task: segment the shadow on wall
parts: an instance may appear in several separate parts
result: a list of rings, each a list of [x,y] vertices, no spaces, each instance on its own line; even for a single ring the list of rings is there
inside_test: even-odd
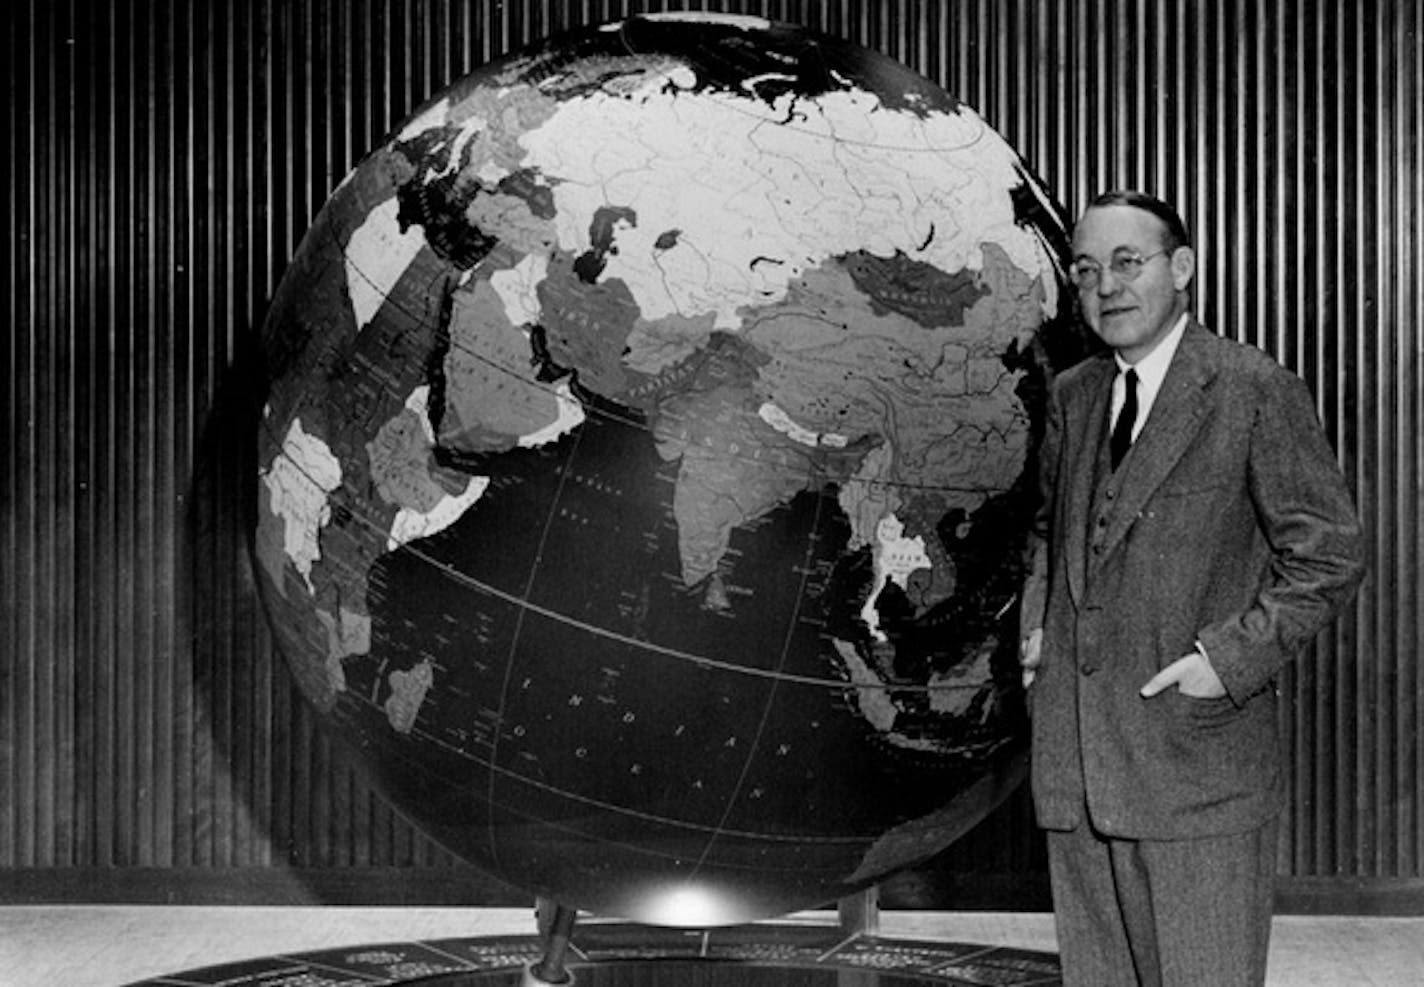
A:
[[[252,568],[251,541],[258,510],[257,440],[266,395],[258,328],[242,334],[203,427],[188,499],[181,573],[179,626],[191,653],[192,696],[191,737],[177,739],[177,756],[192,757],[192,786],[175,813],[183,821],[173,857],[179,866],[242,871],[240,879],[202,882],[186,894],[203,902],[319,904],[404,903],[524,905],[528,897],[497,884],[429,842],[370,791],[343,748],[320,731],[272,638]]]

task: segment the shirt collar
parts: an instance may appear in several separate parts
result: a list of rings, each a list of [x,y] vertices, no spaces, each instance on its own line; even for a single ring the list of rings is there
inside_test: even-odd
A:
[[[1188,313],[1184,312],[1170,331],[1152,351],[1135,364],[1129,364],[1114,352],[1114,358],[1120,373],[1124,373],[1129,369],[1136,369],[1141,387],[1154,394],[1159,389],[1188,323]]]

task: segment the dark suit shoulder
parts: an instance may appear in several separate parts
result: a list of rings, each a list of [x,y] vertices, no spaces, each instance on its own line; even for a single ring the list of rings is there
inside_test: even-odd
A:
[[[1053,389],[1058,397],[1065,399],[1085,388],[1090,389],[1104,378],[1116,372],[1113,358],[1110,351],[1090,356],[1056,375],[1053,382]]]

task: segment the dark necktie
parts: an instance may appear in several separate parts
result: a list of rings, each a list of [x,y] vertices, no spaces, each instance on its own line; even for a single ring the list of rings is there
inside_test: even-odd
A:
[[[1116,470],[1125,456],[1132,443],[1132,435],[1137,416],[1137,388],[1138,378],[1135,370],[1130,369],[1125,372],[1125,399],[1112,432],[1110,446],[1112,468]]]

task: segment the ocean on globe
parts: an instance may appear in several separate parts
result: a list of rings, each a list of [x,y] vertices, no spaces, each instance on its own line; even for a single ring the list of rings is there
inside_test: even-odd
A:
[[[1034,501],[1033,460],[1059,319],[1063,230],[1058,209],[1010,146],[973,111],[896,61],[832,37],[747,17],[678,14],[640,17],[584,30],[479,69],[442,92],[356,167],[322,207],[278,287],[263,336],[267,391],[259,434],[254,566],[275,637],[306,698],[393,807],[441,845],[511,885],[575,908],[662,925],[723,925],[829,903],[931,858],[984,817],[1021,778],[1026,740],[1013,608]]]

